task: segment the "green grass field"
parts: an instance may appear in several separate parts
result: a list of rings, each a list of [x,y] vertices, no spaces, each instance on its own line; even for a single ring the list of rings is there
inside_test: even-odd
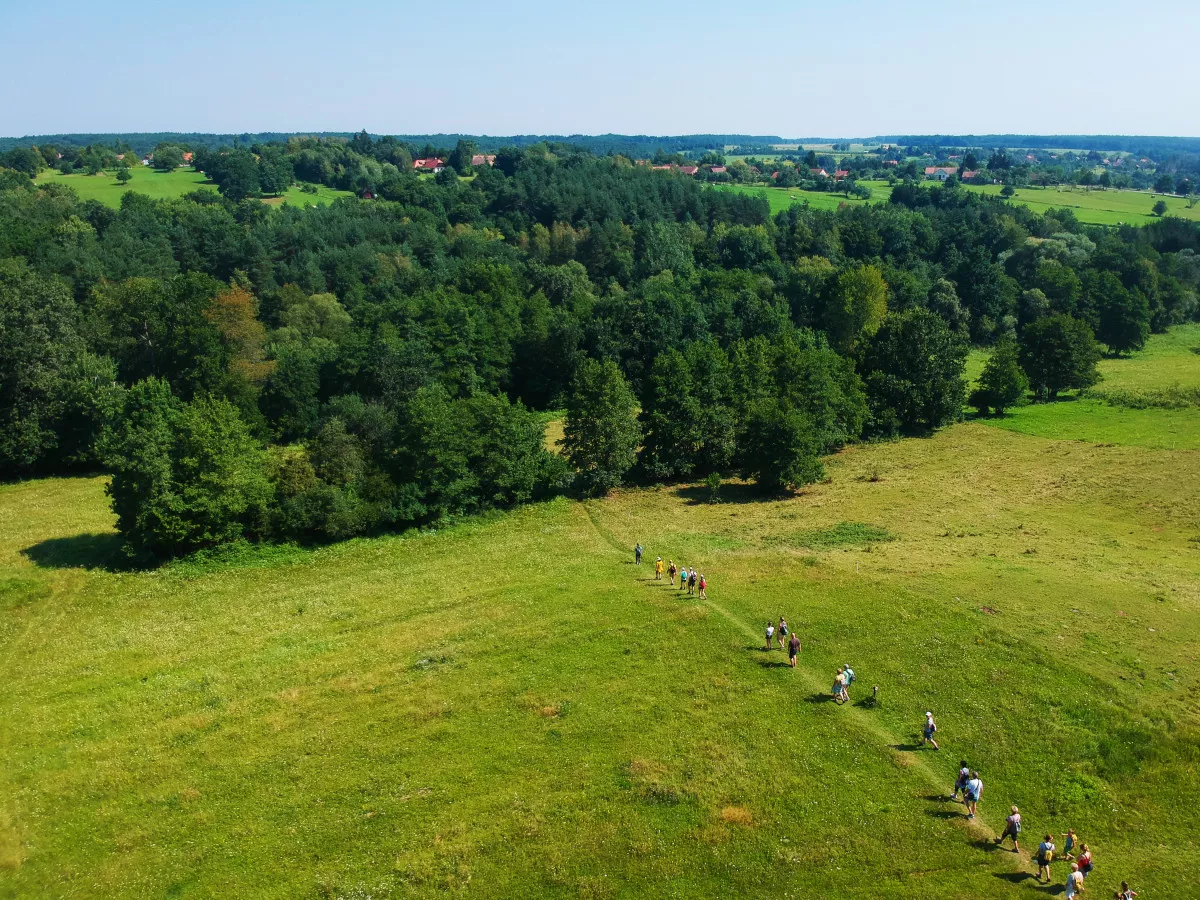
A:
[[[1068,393],[1060,402],[1046,404],[1030,404],[1011,408],[1005,416],[979,420],[994,427],[1057,440],[1075,440],[1101,444],[1117,444],[1159,449],[1200,450],[1200,408],[1171,409],[1131,408],[1121,399],[1129,394],[1135,397],[1176,387],[1200,389],[1200,355],[1191,348],[1200,347],[1200,323],[1173,328],[1166,334],[1151,336],[1144,350],[1128,357],[1102,359],[1098,367],[1104,379],[1081,398]],[[972,388],[987,359],[987,351],[973,350],[968,358],[965,376]]]
[[[1156,218],[1150,213],[1154,204],[1161,199],[1167,203],[1168,215],[1177,216],[1194,221],[1200,221],[1200,204],[1189,209],[1184,198],[1127,190],[1101,190],[1020,188],[1010,201],[1022,203],[1040,214],[1051,208],[1071,208],[1081,223],[1107,225],[1127,224],[1134,225],[1147,224]],[[971,190],[999,196],[1000,185],[968,186]]]
[[[864,185],[871,188],[873,193],[871,199],[866,201],[854,198],[848,198],[844,195],[825,192],[751,185],[719,184],[712,186],[719,190],[726,190],[756,196],[763,196],[768,199],[772,216],[796,203],[808,202],[810,206],[817,209],[830,210],[836,209],[844,204],[849,206],[862,205],[866,203],[884,203],[890,198],[891,187],[885,181],[863,181]]]
[[[1074,827],[1097,854],[1087,896],[1108,897],[1124,877],[1147,897],[1184,896],[1179,884],[1199,868],[1200,736],[1200,449],[1079,438],[1064,424],[1090,400],[1034,406],[1062,435],[967,422],[922,439],[856,446],[829,460],[829,480],[786,499],[762,500],[735,482],[710,506],[702,488],[628,489],[586,504],[563,499],[446,528],[312,549],[250,549],[138,573],[111,568],[117,543],[100,478],[52,479],[0,486],[0,897],[210,897],[1039,897],[1030,860],[991,845],[1011,802],[1023,809],[1027,849],[1041,833]],[[710,579],[708,602],[682,595],[631,563],[633,543],[700,570]],[[1189,353],[1187,331],[1155,339],[1143,356],[1105,363],[1110,380],[1146,381],[1154,368]],[[945,800],[961,757],[980,769],[987,788],[976,822]],[[761,648],[763,623],[784,613],[805,642],[798,670]],[[825,702],[835,666],[849,661],[859,673],[851,707]],[[936,712],[942,752],[916,746],[923,710]],[[863,702],[874,683],[881,688],[878,708]]]
[[[70,186],[82,200],[96,200],[112,208],[119,208],[121,197],[129,190],[157,199],[176,199],[196,190],[216,190],[216,186],[201,173],[189,168],[181,168],[168,172],[159,172],[147,167],[137,167],[133,172],[133,179],[126,185],[121,185],[110,171],[94,176],[81,174],[63,175],[56,170],[46,170],[35,179],[38,184],[60,184]],[[316,195],[306,194],[294,185],[280,198],[269,198],[263,201],[275,206],[284,202],[297,206],[325,205],[341,197],[353,196],[352,192],[338,191],[319,184]]]

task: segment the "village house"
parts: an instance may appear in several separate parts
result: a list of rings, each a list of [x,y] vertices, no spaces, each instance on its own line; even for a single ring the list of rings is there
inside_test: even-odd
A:
[[[822,168],[809,168],[810,173],[819,177],[829,177],[827,171]]]
[[[944,182],[950,177],[957,173],[957,168],[952,166],[946,167],[929,166],[925,168],[925,175],[926,179]]]
[[[714,175],[727,173],[727,166],[711,166],[709,170]]]
[[[697,166],[691,165],[689,166],[683,166],[679,167],[679,172],[686,175],[696,175],[700,169]]]
[[[413,169],[418,172],[431,172],[435,174],[440,173],[445,167],[445,163],[442,159],[434,157],[435,158],[424,158],[413,160]]]
[[[836,181],[842,180],[850,176],[849,170],[839,169],[835,171],[834,177]]]
[[[979,176],[979,172],[976,170],[964,170],[961,174],[961,180],[966,181],[971,180]]]
[[[472,167],[485,165],[492,166],[496,158],[496,154],[476,154],[472,156],[471,163]]]

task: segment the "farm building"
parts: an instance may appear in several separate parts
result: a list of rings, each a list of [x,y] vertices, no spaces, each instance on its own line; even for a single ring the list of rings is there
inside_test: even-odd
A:
[[[958,172],[957,167],[942,167],[930,166],[925,168],[925,178],[931,180],[944,181]]]
[[[496,158],[496,154],[476,154],[472,156],[471,163],[472,166],[493,165]]]
[[[420,172],[427,172],[440,173],[445,167],[445,162],[439,158],[434,157],[432,158],[423,158],[414,160],[413,165],[414,170]]]

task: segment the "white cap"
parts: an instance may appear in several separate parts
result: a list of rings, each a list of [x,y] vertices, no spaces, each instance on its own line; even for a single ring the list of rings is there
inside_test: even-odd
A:
[[[933,713],[928,711],[924,714],[928,717],[932,717]]]

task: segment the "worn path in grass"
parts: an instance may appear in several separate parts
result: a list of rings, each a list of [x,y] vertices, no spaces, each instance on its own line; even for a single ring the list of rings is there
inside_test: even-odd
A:
[[[905,748],[904,743],[856,704],[840,706],[843,724],[848,724],[882,750],[890,751],[898,768],[908,773],[919,775],[926,789],[933,791],[926,799],[932,802],[944,795],[941,791],[945,784],[944,776],[936,772],[911,750]],[[764,635],[751,625],[708,597],[695,598],[717,613],[753,642],[764,639]],[[977,841],[993,840],[997,833],[983,822],[981,816],[971,819],[964,814],[952,820]],[[791,670],[793,674],[801,676],[814,697],[827,693],[829,681],[808,670],[801,652],[797,667]],[[612,532],[603,527],[596,515],[585,505],[588,519],[616,556],[627,557],[629,551]],[[650,576],[638,580],[643,587],[674,587]],[[1014,859],[1024,867],[1032,864],[1032,858],[1022,850]]]

